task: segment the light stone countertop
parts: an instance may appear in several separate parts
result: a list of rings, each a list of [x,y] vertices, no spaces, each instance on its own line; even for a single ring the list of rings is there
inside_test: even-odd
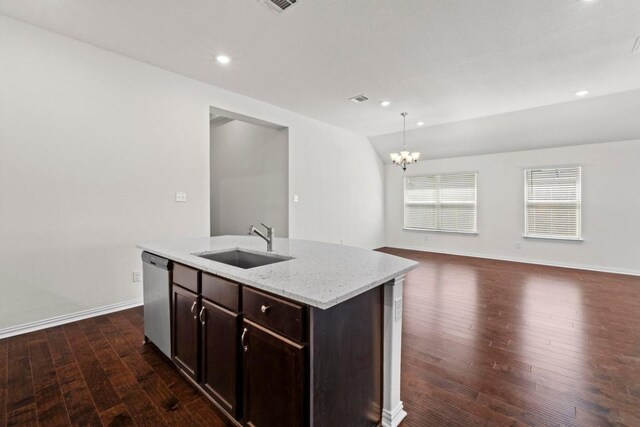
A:
[[[341,245],[311,241],[281,238],[275,238],[273,244],[273,252],[268,254],[294,258],[286,261],[248,269],[244,269],[198,257],[194,254],[221,252],[238,249],[267,255],[265,241],[257,236],[220,236],[137,244],[138,248],[183,264],[281,296],[322,309],[327,309],[386,282],[417,267],[417,263],[408,259],[369,250]]]

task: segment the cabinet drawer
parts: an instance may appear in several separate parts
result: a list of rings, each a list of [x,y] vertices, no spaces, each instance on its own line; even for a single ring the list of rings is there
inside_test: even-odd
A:
[[[243,303],[243,311],[246,317],[277,332],[301,342],[304,340],[304,306],[300,304],[287,301],[244,286],[242,289]]]
[[[204,298],[236,312],[239,310],[239,286],[238,284],[214,275],[202,273],[202,278],[201,293]]]
[[[199,271],[197,270],[180,264],[174,263],[173,276],[173,282],[178,285],[195,293],[200,293],[198,275],[199,277]]]

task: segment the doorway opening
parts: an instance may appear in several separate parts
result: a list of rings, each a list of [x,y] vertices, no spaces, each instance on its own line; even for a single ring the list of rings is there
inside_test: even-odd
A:
[[[228,111],[210,107],[209,121],[210,133],[210,236],[247,234],[251,225],[261,228],[261,223],[274,228],[276,237],[289,237],[289,208],[288,204],[289,170],[288,164],[289,132],[287,127],[253,118]]]

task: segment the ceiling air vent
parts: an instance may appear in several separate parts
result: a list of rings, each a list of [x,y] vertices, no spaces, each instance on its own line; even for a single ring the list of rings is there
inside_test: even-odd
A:
[[[367,101],[369,98],[364,95],[359,95],[349,98],[350,101],[358,103]]]
[[[281,13],[298,2],[298,0],[257,0],[266,6],[270,9],[275,11]]]

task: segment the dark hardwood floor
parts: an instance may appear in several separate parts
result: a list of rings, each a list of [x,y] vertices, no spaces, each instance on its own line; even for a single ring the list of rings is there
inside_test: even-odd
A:
[[[409,416],[403,425],[416,426],[534,425],[539,426],[595,426],[618,425],[640,426],[640,277],[610,274],[393,249],[383,251],[420,261],[419,267],[408,274],[405,286],[402,362],[402,397]]]
[[[419,261],[420,267],[408,274],[405,284],[402,396],[408,416],[401,426],[478,426],[482,425],[591,426],[619,425],[640,426],[640,277],[626,276],[393,249],[382,250]],[[136,308],[0,341],[0,425],[133,425],[224,426],[213,405],[199,395],[153,345],[143,346],[142,308]]]

